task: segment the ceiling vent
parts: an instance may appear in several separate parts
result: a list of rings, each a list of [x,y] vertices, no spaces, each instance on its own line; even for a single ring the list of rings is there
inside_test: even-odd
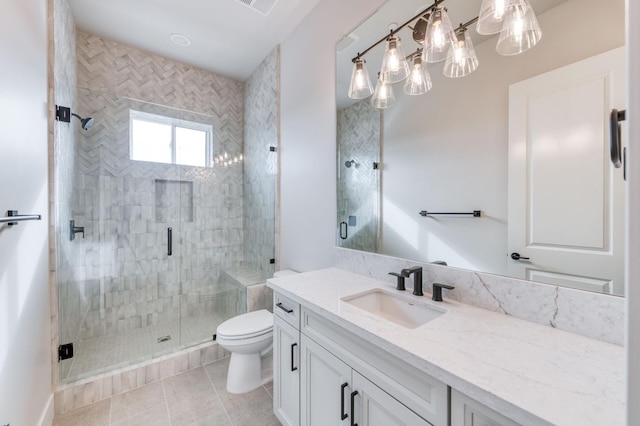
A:
[[[269,14],[277,2],[279,0],[236,0],[239,2],[266,16]]]

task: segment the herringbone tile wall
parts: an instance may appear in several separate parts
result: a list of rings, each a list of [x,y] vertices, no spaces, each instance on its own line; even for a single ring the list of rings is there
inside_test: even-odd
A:
[[[380,183],[380,170],[373,169],[373,162],[380,162],[381,126],[381,112],[370,105],[368,98],[338,112],[337,132],[338,154],[338,179],[337,196],[338,213],[337,222],[349,222],[349,216],[356,216],[356,226],[348,226],[348,239],[338,238],[338,245],[342,247],[372,252],[376,251],[378,243]],[[356,161],[349,167],[345,167],[345,161]],[[341,231],[338,225],[337,234]]]

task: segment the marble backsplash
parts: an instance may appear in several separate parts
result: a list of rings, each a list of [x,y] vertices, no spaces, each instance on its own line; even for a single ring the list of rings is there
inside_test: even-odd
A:
[[[395,284],[396,277],[387,274],[392,271],[397,272],[408,266],[423,266],[424,293],[431,293],[430,285],[435,282],[456,286],[454,290],[444,290],[443,296],[468,304],[581,335],[617,345],[624,345],[625,300],[621,297],[600,294],[466,270],[397,258],[388,256],[336,247],[334,253],[334,266],[356,273]],[[412,280],[407,280],[407,288],[412,287]]]

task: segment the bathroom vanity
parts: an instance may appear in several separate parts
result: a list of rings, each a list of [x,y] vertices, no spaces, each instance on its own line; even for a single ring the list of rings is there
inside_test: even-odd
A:
[[[449,300],[431,302],[427,283],[423,298],[397,291],[393,285],[336,268],[332,268],[269,280],[267,285],[274,290],[274,412],[284,425],[391,425],[395,424],[444,426],[479,425],[624,425],[624,353],[621,347]]]

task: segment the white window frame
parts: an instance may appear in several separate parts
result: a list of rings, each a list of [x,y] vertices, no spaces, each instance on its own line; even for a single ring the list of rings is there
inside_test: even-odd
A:
[[[190,165],[176,163],[176,127],[205,132],[206,136],[205,155],[205,167],[213,167],[213,126],[208,124],[199,123],[161,115],[144,112],[130,109],[129,126],[129,158],[133,161],[147,161],[145,160],[135,160],[132,158],[133,148],[133,121],[136,120],[168,125],[171,125],[171,163],[163,163],[181,165],[192,167],[199,167]]]

